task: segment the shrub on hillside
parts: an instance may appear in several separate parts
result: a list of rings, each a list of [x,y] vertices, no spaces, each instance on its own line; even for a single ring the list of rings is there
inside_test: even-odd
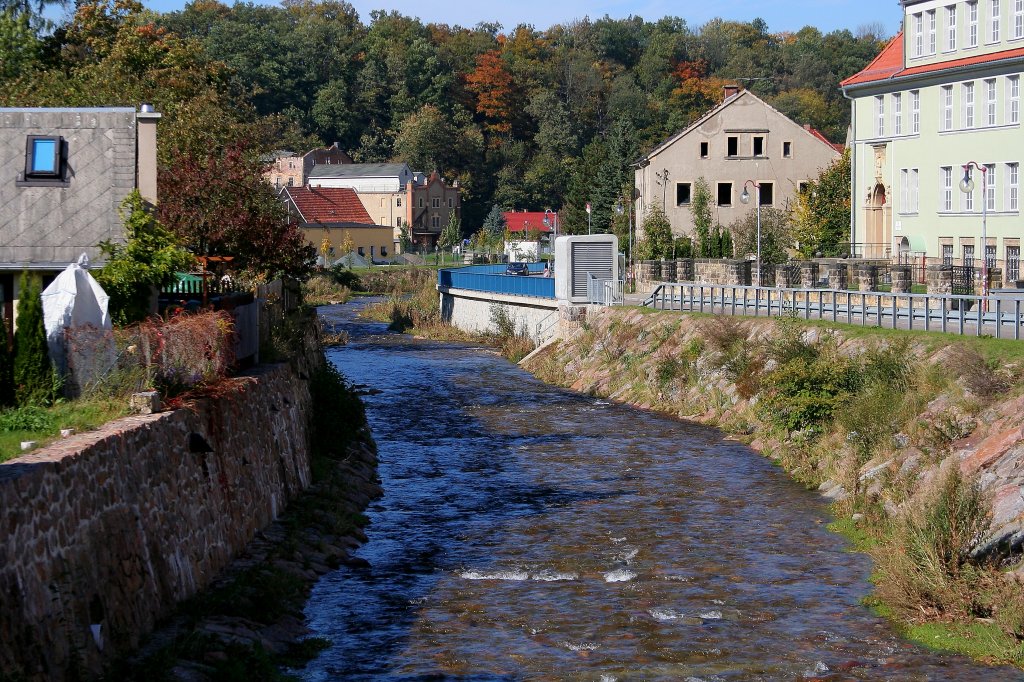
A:
[[[23,272],[19,283],[18,324],[14,340],[13,377],[16,401],[18,405],[49,404],[56,397],[59,384],[49,358],[41,298],[41,283],[39,277]]]

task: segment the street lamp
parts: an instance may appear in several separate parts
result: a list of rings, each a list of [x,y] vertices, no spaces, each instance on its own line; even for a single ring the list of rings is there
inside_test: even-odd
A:
[[[756,191],[756,219],[757,233],[756,237],[757,241],[756,271],[757,279],[757,286],[761,287],[761,236],[760,197],[760,184],[752,180],[746,180],[740,198],[741,203],[745,205],[749,203],[750,199],[750,195],[747,189],[747,185],[753,185]]]
[[[633,280],[633,232],[632,209],[632,200],[627,207],[628,235],[628,273],[631,284]],[[616,212],[621,216],[624,209],[620,198],[616,205]]]
[[[975,186],[971,173],[971,167],[978,169],[982,174],[982,295],[982,312],[987,311],[987,299],[989,291],[987,255],[987,238],[986,234],[987,226],[987,167],[970,160],[967,164],[963,165],[964,176],[958,185],[964,194],[971,194]]]

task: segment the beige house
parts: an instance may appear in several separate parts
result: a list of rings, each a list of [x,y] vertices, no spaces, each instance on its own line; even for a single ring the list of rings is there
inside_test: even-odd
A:
[[[461,213],[460,191],[457,182],[449,186],[436,171],[428,175],[413,171],[405,163],[380,163],[376,164],[349,164],[342,166],[321,165],[314,168],[307,179],[309,186],[329,188],[348,188],[354,190],[367,212],[378,225],[392,225],[394,246],[398,248],[402,227],[408,228],[413,242],[419,248],[432,249],[453,212],[458,218]]]
[[[318,251],[318,264],[329,266],[353,251],[368,261],[377,261],[394,256],[391,227],[375,224],[352,189],[348,188],[305,187],[284,187],[279,198],[286,204],[290,222],[301,228],[308,242]]]
[[[636,208],[640,220],[654,206],[664,209],[676,236],[692,235],[694,227],[690,208],[696,182],[702,177],[708,183],[712,196],[712,218],[725,227],[754,209],[755,183],[760,185],[761,207],[788,208],[804,182],[812,179],[841,155],[842,145],[833,145],[817,131],[794,122],[751,93],[734,86],[726,86],[723,102],[687,128],[656,147],[636,164],[635,183],[639,193]],[[740,197],[746,184],[751,198],[751,204],[741,204]]]
[[[284,187],[300,187],[304,185],[314,167],[318,165],[329,165],[352,164],[352,159],[335,142],[331,147],[314,149],[302,155],[283,150],[275,152],[267,158],[270,167],[263,175],[278,190]]]

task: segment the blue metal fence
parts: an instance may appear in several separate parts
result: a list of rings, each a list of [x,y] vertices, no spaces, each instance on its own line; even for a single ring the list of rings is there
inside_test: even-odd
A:
[[[471,266],[454,269],[441,269],[438,273],[438,285],[442,287],[503,294],[548,298],[554,298],[554,277],[543,277],[544,263],[528,263],[530,276],[505,274],[507,268],[505,264]]]

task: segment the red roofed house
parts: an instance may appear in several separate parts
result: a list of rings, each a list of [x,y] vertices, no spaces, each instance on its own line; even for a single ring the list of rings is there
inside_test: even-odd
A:
[[[543,235],[555,231],[558,224],[558,213],[553,211],[532,212],[524,211],[511,211],[502,213],[510,233],[535,231]]]
[[[1020,164],[1024,151],[1020,105],[1020,81],[1024,63],[1024,3],[1019,0],[961,0],[945,3],[903,0],[904,28],[866,68],[842,82],[843,91],[852,101],[853,224],[852,237],[862,255],[980,267],[983,252],[989,268],[1001,268],[1002,282],[1020,279],[1020,248],[1024,230],[1020,209]],[[964,193],[959,186],[970,161],[982,167],[970,166],[973,189]]]
[[[286,204],[290,220],[302,229],[308,242],[316,248],[321,261],[325,253],[328,266],[344,256],[343,245],[349,238],[352,243],[352,249],[366,259],[378,260],[393,257],[392,227],[374,224],[355,191],[349,188],[301,187],[286,187],[282,189],[280,197]]]
[[[712,196],[713,219],[725,227],[757,208],[740,202],[740,197],[748,181],[760,183],[759,202],[764,207],[787,208],[803,184],[840,157],[842,145],[834,145],[818,132],[793,121],[750,92],[731,84],[725,87],[723,101],[691,125],[657,146],[635,164],[635,182],[639,195],[636,207],[637,222],[641,223],[652,206],[663,209],[676,236],[693,236],[694,226],[690,206],[696,182],[702,178],[708,183]],[[751,195],[757,194],[751,184],[748,190]]]

